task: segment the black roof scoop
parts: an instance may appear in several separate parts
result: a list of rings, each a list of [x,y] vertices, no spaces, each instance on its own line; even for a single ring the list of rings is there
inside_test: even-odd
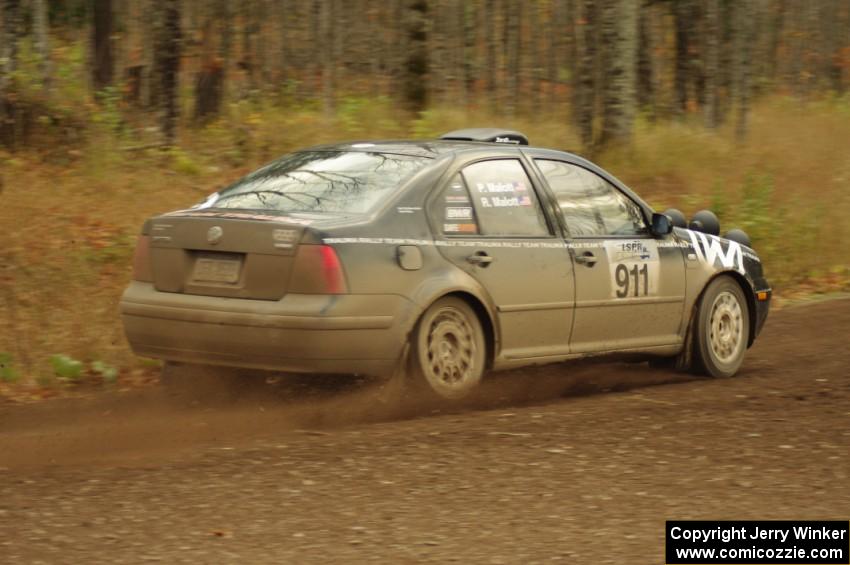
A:
[[[497,128],[470,128],[449,132],[441,136],[440,139],[447,140],[472,141],[509,144],[518,145],[529,145],[528,138],[522,133],[511,130],[505,130]]]

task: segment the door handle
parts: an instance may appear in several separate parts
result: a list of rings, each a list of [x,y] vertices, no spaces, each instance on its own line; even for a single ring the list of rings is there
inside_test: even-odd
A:
[[[575,258],[576,263],[583,264],[589,267],[593,267],[597,262],[597,260],[594,254],[586,250],[582,255],[576,255]]]
[[[472,255],[467,257],[466,259],[470,264],[477,265],[481,267],[486,267],[495,260],[485,252],[479,251]]]

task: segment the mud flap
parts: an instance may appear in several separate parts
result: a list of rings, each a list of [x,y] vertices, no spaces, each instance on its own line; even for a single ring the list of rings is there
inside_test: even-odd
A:
[[[683,346],[682,352],[674,358],[674,366],[675,370],[685,372],[693,370],[694,335],[696,328],[698,308],[694,307],[692,310]]]

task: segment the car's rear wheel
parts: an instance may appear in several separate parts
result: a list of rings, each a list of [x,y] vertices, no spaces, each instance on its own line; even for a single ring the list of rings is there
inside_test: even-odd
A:
[[[458,400],[467,396],[479,385],[485,369],[486,355],[486,345],[481,323],[473,309],[459,297],[443,297],[431,305],[421,317],[413,333],[411,341],[410,374],[414,387],[427,395],[440,400]]]
[[[700,301],[694,346],[695,360],[702,371],[709,376],[723,378],[734,376],[742,364],[746,352],[749,335],[749,317],[747,301],[738,283],[725,275],[712,281],[706,289]]]

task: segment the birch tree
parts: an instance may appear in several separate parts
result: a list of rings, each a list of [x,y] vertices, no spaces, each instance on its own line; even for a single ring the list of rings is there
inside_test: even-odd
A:
[[[605,51],[605,76],[602,95],[603,110],[599,144],[603,146],[628,143],[631,137],[635,111],[635,74],[637,58],[637,4],[631,0],[604,0],[603,7],[601,36]]]

